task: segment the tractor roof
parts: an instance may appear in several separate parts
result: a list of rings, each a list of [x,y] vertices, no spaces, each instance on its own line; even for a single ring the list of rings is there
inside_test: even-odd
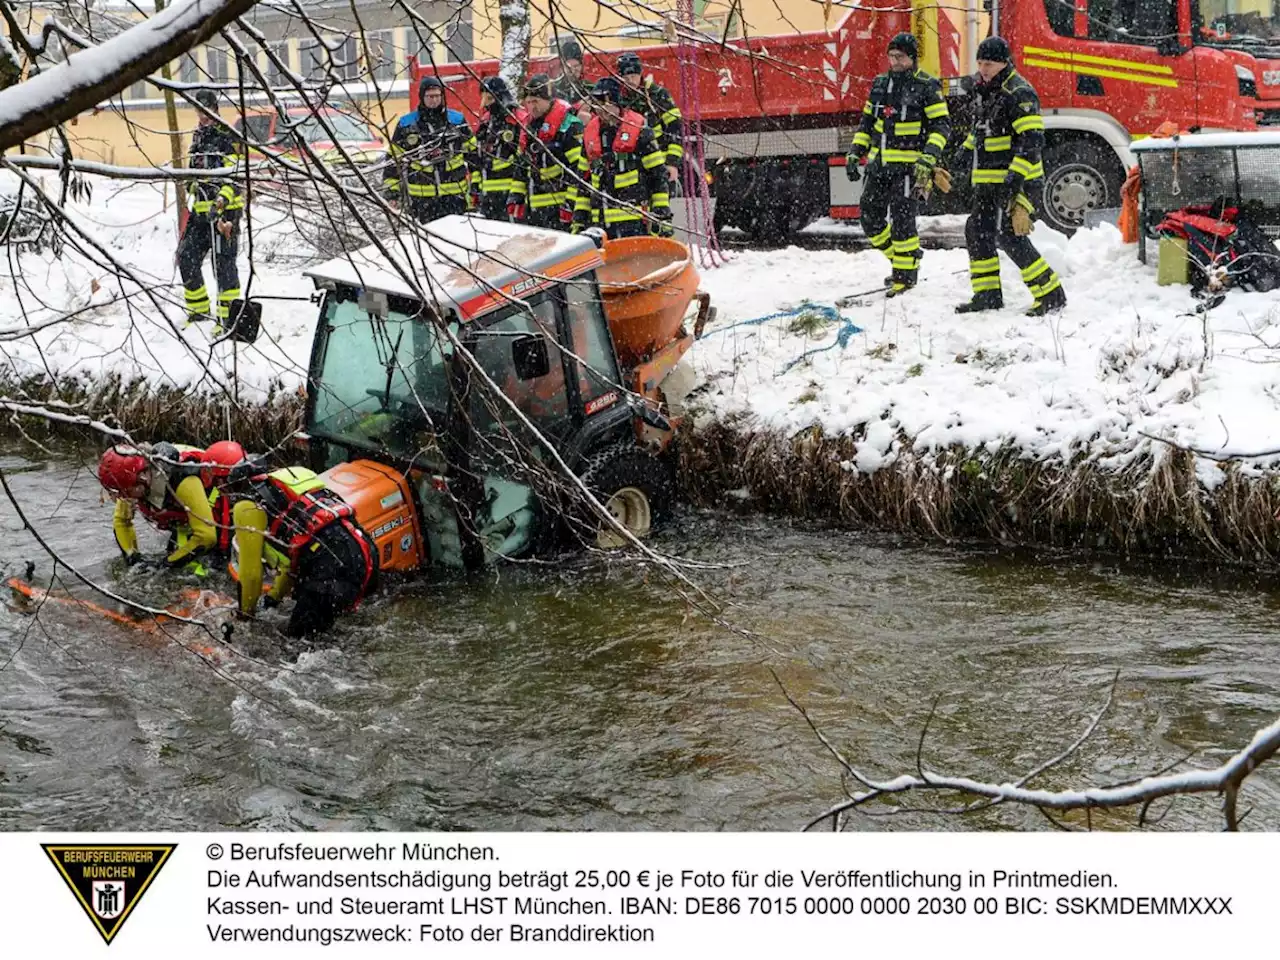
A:
[[[599,265],[602,259],[592,239],[561,232],[462,215],[450,215],[425,225],[426,238],[409,234],[390,237],[383,243],[392,253],[391,261],[374,245],[351,254],[339,257],[304,272],[320,286],[336,284],[413,299],[424,298],[446,309],[455,309],[462,321],[472,320],[504,304],[512,297],[523,297],[556,281],[570,279]],[[418,292],[404,279],[401,270],[415,278]]]

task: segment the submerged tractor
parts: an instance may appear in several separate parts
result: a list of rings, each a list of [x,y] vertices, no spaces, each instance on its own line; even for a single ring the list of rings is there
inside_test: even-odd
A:
[[[687,247],[671,239],[642,238],[608,241],[461,215],[432,221],[425,237],[403,237],[339,258],[308,271],[323,297],[309,368],[304,431],[312,468],[355,508],[359,521],[376,543],[382,571],[410,572],[426,566],[469,569],[548,550],[571,536],[579,542],[613,547],[626,538],[586,507],[576,476],[628,533],[641,538],[672,505],[676,484],[676,442],[693,378],[684,356],[712,312]]]

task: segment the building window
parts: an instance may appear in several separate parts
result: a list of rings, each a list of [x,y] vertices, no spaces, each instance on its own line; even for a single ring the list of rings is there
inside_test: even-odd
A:
[[[335,76],[344,80],[355,80],[359,78],[360,70],[360,59],[357,38],[353,35],[328,40],[328,50]]]
[[[305,78],[312,80],[320,80],[326,77],[330,64],[329,53],[323,45],[314,40],[309,40],[300,44],[300,66]]]
[[[390,81],[395,77],[397,70],[397,57],[393,30],[367,31],[366,36],[367,49],[369,61],[366,65],[366,72],[375,79],[381,81]]]
[[[284,70],[290,68],[289,45],[288,40],[268,43],[268,49],[272,56],[268,56],[267,71],[267,78],[271,88],[280,89],[287,85]]]
[[[216,83],[224,83],[228,81],[229,77],[228,51],[222,48],[212,47],[206,47],[206,60],[209,80]]]
[[[179,76],[181,81],[185,83],[196,83],[201,79],[202,71],[197,57],[198,51],[193,51],[184,55],[180,61]]]
[[[147,99],[148,95],[148,83],[144,80],[140,80],[129,86],[124,95],[125,100],[135,101]]]

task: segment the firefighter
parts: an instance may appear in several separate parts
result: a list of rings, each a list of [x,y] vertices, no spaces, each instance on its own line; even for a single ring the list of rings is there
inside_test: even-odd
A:
[[[204,553],[228,553],[231,543],[231,509],[224,488],[236,466],[248,462],[241,444],[223,440],[204,450],[195,447],[165,443],[138,447],[112,446],[100,458],[98,477],[102,486],[116,497],[112,531],[127,565],[152,562],[139,551],[134,519],[136,510],[161,531],[171,533],[164,564],[171,567],[189,565],[192,572],[202,575],[208,571],[200,561]]]
[[[980,44],[977,54],[978,77],[973,128],[963,146],[971,154],[972,208],[965,226],[973,297],[956,308],[960,314],[1001,308],[1003,304],[998,249],[1003,249],[1020,269],[1022,279],[1036,300],[1027,315],[1040,316],[1062,309],[1067,300],[1059,278],[1028,239],[1033,215],[1043,193],[1043,171],[1041,157],[1045,131],[1037,92],[1014,68],[1009,47],[1003,38],[989,37]]]
[[[212,249],[218,294],[214,336],[219,335],[229,316],[231,304],[241,295],[236,262],[240,218],[244,208],[244,195],[232,179],[197,178],[188,184],[190,205],[183,232],[177,248],[177,263],[183,282],[188,324],[208,320],[211,304],[203,272],[203,261]],[[231,131],[218,117],[217,94],[211,90],[198,90],[193,97],[201,108],[188,153],[187,167],[194,170],[230,170],[237,166],[237,146]]]
[[[846,165],[846,173],[853,182],[861,178],[866,167],[867,182],[861,198],[861,225],[870,242],[890,259],[893,274],[885,281],[890,298],[916,286],[921,250],[916,221],[919,205],[932,188],[936,166],[951,133],[950,116],[937,79],[919,69],[917,39],[908,32],[894,36],[887,47],[890,70],[874,79]]]
[[[409,215],[419,222],[427,222],[446,215],[467,212],[469,179],[466,156],[475,152],[474,139],[461,112],[445,107],[445,86],[436,76],[426,76],[420,81],[418,109],[401,117],[394,131],[389,149],[389,161],[383,178],[383,190],[389,202],[398,202],[407,193]]]
[[[641,114],[622,108],[622,86],[616,78],[606,77],[597,81],[591,92],[592,117],[585,130],[581,169],[582,179],[590,182],[590,190],[582,189],[577,198],[574,226],[575,233],[594,224],[602,226],[609,239],[638,236],[651,232],[670,236],[672,215],[669,203],[669,189],[665,171],[665,155]]]
[[[576,40],[568,39],[558,48],[562,71],[551,88],[554,97],[568,102],[575,113],[579,112],[590,94],[593,85],[584,77],[584,64],[582,47]]]
[[[553,96],[550,79],[544,74],[535,74],[525,81],[522,94],[526,117],[519,138],[519,163],[508,199],[508,214],[512,221],[546,228],[570,230],[578,195],[579,167],[581,160],[583,124],[568,102]]]
[[[272,608],[292,593],[295,603],[286,633],[295,638],[329,630],[338,615],[355,609],[376,583],[379,562],[371,539],[355,519],[353,508],[309,469],[295,466],[252,477],[250,495],[236,503],[233,509],[235,552],[234,566],[240,589],[239,614],[244,617],[253,616],[262,592],[264,566],[275,571],[276,576],[263,604]]]
[[[617,72],[624,84],[622,108],[632,110],[644,116],[653,133],[658,146],[665,151],[666,171],[670,182],[679,185],[679,169],[684,157],[684,135],[682,114],[668,90],[655,82],[652,76],[644,77],[641,60],[637,54],[628,52],[620,55],[617,61]]]
[[[518,152],[522,113],[516,106],[514,97],[504,80],[496,76],[485,79],[481,85],[481,100],[482,112],[476,130],[476,152],[472,160],[472,189],[478,192],[473,205],[481,217],[502,220],[507,216],[506,206],[515,181],[513,176]]]

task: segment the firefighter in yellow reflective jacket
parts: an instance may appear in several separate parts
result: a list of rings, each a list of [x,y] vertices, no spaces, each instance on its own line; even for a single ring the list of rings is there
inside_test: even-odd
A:
[[[520,118],[524,127],[519,138],[519,160],[506,210],[511,220],[534,226],[568,231],[572,226],[579,188],[579,168],[581,160],[583,124],[568,102],[554,97],[550,78],[543,73],[528,77],[522,89],[522,101],[525,115]]]
[[[236,465],[247,462],[242,446],[234,441],[220,441],[205,449],[161,442],[149,447],[112,447],[103,454],[97,472],[102,486],[116,497],[112,529],[121,552],[129,566],[148,561],[139,550],[134,520],[136,510],[158,529],[171,533],[164,565],[185,567],[201,576],[207,571],[200,559],[207,552],[227,554],[231,541],[231,508],[222,487]]]
[[[618,57],[617,72],[624,84],[621,105],[624,110],[632,110],[642,115],[653,132],[655,142],[665,153],[667,178],[673,185],[679,183],[679,169],[684,157],[684,133],[682,113],[668,90],[643,74],[643,64],[636,53],[624,53]]]
[[[241,294],[236,263],[240,217],[245,205],[244,196],[234,179],[215,179],[198,177],[188,185],[190,206],[177,252],[177,263],[183,282],[188,324],[209,319],[211,303],[203,272],[203,261],[212,249],[218,290],[216,337],[228,319],[231,305]],[[217,94],[210,90],[199,90],[194,96],[195,101],[215,116],[201,111],[188,153],[187,167],[196,170],[232,170],[237,164],[236,142],[229,128],[215,117],[218,111]]]
[[[593,115],[584,134],[581,176],[591,187],[580,191],[577,198],[573,233],[594,224],[603,226],[607,237],[613,239],[648,234],[670,235],[672,215],[669,202],[669,190],[664,167],[665,155],[655,142],[651,131],[640,114],[621,107],[622,89],[617,78],[605,77],[596,82],[590,96]]]
[[[309,468],[289,467],[253,477],[251,497],[238,501],[233,508],[234,540],[232,571],[240,585],[240,614],[251,617],[261,597],[265,566],[277,574],[264,603],[273,607],[292,593],[296,603],[286,633],[297,638],[329,629],[339,614],[356,609],[367,592],[375,587],[378,569],[377,553],[367,533],[356,522],[353,509]]]
[[[420,81],[418,109],[401,117],[393,133],[382,187],[389,201],[398,202],[407,197],[409,215],[420,222],[427,222],[446,215],[463,213],[467,211],[469,176],[466,157],[476,152],[476,142],[461,112],[446,107],[444,84],[436,76],[426,76]]]
[[[473,205],[480,216],[497,220],[507,220],[507,204],[515,179],[521,124],[514,96],[502,77],[487,77],[481,84],[481,113],[475,135],[476,151],[470,161],[473,192],[477,194]]]
[[[980,44],[977,54],[978,78],[973,128],[963,147],[971,153],[972,206],[966,229],[973,297],[956,308],[961,314],[1003,307],[998,250],[1003,249],[1020,269],[1022,279],[1036,300],[1027,315],[1040,316],[1063,308],[1067,300],[1059,278],[1027,237],[1036,208],[1042,199],[1044,174],[1040,156],[1044,141],[1044,124],[1036,91],[1014,68],[1008,44],[1000,37],[989,37]]]
[[[885,282],[891,297],[916,286],[921,250],[916,221],[920,202],[930,191],[937,163],[950,136],[951,126],[948,109],[937,79],[917,68],[917,39],[910,33],[899,33],[888,44],[890,71],[874,79],[847,162],[846,173],[851,180],[861,179],[863,166],[867,167],[867,183],[861,198],[861,224],[870,243],[890,258],[892,274]]]

